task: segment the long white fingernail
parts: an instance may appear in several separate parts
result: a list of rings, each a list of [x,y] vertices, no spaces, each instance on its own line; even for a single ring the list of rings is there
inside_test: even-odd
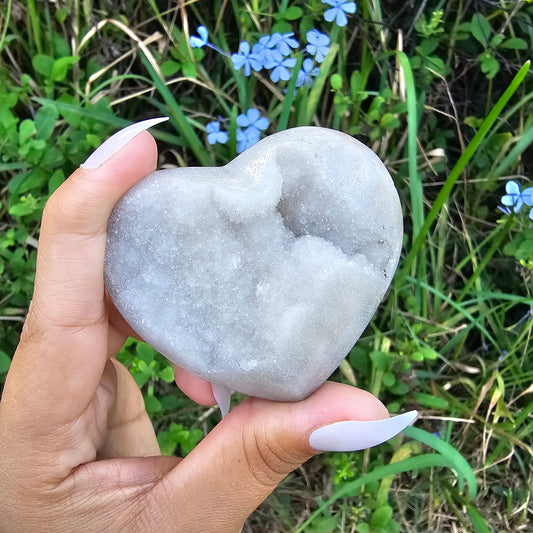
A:
[[[223,418],[229,413],[230,409],[231,391],[227,387],[211,383],[212,392],[221,412],[222,418]]]
[[[418,411],[411,411],[404,414],[381,420],[367,421],[342,421],[324,426],[316,430],[310,435],[309,442],[314,449],[322,451],[348,452],[362,450],[378,445],[394,437],[414,422],[418,415]]]
[[[100,166],[122,148],[137,135],[141,132],[150,128],[155,125],[168,120],[170,117],[162,117],[141,121],[133,124],[119,131],[106,140],[103,144],[98,147],[80,167],[84,169],[94,169]]]

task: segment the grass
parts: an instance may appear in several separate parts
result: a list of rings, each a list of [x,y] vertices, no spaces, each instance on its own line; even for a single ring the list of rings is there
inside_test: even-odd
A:
[[[120,0],[108,8],[77,0],[64,7],[46,2],[8,0],[0,17],[0,382],[8,369],[32,292],[39,221],[46,198],[112,131],[133,121],[166,113],[172,121],[153,132],[160,145],[160,166],[225,164],[237,154],[237,116],[253,106],[271,121],[267,134],[298,125],[320,125],[351,133],[375,150],[391,171],[404,207],[405,249],[389,295],[364,334],[333,378],[361,386],[379,396],[393,412],[416,408],[422,412],[416,427],[378,448],[354,454],[327,454],[313,459],[288,478],[250,518],[244,531],[305,532],[531,531],[532,509],[533,360],[531,342],[532,307],[533,229],[527,212],[505,214],[497,208],[510,178],[527,187],[533,168],[532,76],[529,69],[533,40],[533,6],[530,2],[441,0],[401,4],[388,0],[362,0],[344,29],[323,21],[325,6],[319,0],[243,1],[185,2],[181,8],[163,9],[161,3]],[[217,413],[195,405],[175,391],[168,363],[146,345],[129,341],[119,355],[138,381],[164,453],[186,453],[217,421]],[[245,38],[252,43],[271,31],[292,31],[304,46],[306,31],[316,26],[331,37],[331,46],[312,87],[297,88],[296,72],[289,81],[275,84],[264,70],[247,77],[233,69],[231,60],[209,49],[190,49],[187,39],[201,23],[208,28],[211,42],[230,55]],[[221,117],[230,137],[227,145],[207,145],[205,126]],[[298,70],[304,57],[296,52]]]

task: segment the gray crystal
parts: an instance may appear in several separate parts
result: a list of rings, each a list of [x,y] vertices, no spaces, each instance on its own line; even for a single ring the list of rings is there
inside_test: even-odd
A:
[[[400,254],[403,233],[401,207],[391,177],[377,156],[367,147],[346,134],[322,128],[305,127],[286,130],[263,139],[223,168],[180,168],[154,172],[130,189],[115,207],[109,222],[105,269],[106,286],[116,307],[140,336],[173,362],[209,381],[249,395],[284,401],[301,400],[321,385],[337,367],[364,330],[388,288]]]

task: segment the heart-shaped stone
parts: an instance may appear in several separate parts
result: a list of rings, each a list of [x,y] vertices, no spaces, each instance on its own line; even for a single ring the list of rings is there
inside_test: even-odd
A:
[[[139,335],[174,363],[214,384],[254,396],[283,401],[299,400],[309,395],[330,376],[365,329],[387,289],[399,259],[403,233],[401,207],[391,177],[378,157],[367,147],[346,134],[322,128],[302,127],[279,132],[264,139],[222,168],[180,168],[154,172],[130,189],[116,205],[109,221],[105,269],[106,286],[116,307]]]

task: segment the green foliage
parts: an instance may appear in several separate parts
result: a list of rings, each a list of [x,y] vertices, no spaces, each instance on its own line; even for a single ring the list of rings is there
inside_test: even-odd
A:
[[[500,63],[496,57],[507,50],[527,50],[528,46],[524,39],[513,36],[507,38],[503,33],[494,33],[489,20],[482,14],[478,12],[473,14],[470,22],[464,22],[459,26],[460,38],[467,39],[470,34],[482,46],[483,50],[478,56],[481,69],[489,80],[494,78],[500,70]]]
[[[430,530],[430,516],[450,517],[443,527],[479,531],[524,527],[532,473],[525,467],[531,459],[533,355],[529,339],[532,322],[533,224],[526,214],[504,214],[497,208],[510,176],[523,184],[531,182],[532,82],[527,61],[531,55],[533,6],[530,2],[432,2],[415,11],[408,3],[361,1],[345,29],[324,22],[322,1],[214,1],[207,11],[202,2],[190,2],[178,11],[160,12],[156,2],[92,10],[89,2],[78,10],[29,1],[24,22],[16,11],[5,13],[0,41],[0,379],[7,373],[33,289],[40,217],[47,198],[112,131],[146,116],[169,115],[172,123],[155,131],[164,165],[226,164],[236,153],[237,115],[254,106],[270,119],[269,133],[304,124],[322,125],[350,133],[373,148],[388,165],[399,191],[405,215],[405,251],[387,300],[334,378],[359,386],[379,396],[392,413],[417,407],[423,416],[404,436],[364,453],[325,455],[315,479],[332,478],[333,496],[327,500],[309,496],[298,517],[291,496],[277,508],[287,531],[352,531],[378,533],[400,531],[402,520]],[[164,454],[187,454],[216,421],[174,389],[172,366],[148,345],[130,339],[116,357],[128,367],[141,390]],[[255,44],[262,34],[292,31],[300,42],[296,70],[288,81],[276,84],[262,71],[247,77],[214,49],[191,49],[188,39],[200,23],[208,27],[210,42],[230,56],[243,39]],[[306,32],[315,27],[329,35],[332,46],[311,87],[296,87],[297,72],[303,65]],[[209,146],[205,138],[205,124],[224,116],[230,138],[226,145]],[[290,477],[302,494],[310,492],[307,475]],[[133,44],[132,34],[146,40],[142,47]]]
[[[181,424],[171,423],[168,430],[160,432],[157,436],[162,455],[173,455],[179,447],[179,454],[184,456],[190,453],[203,436],[203,431],[199,429],[186,430]]]
[[[524,230],[518,233],[504,246],[503,250],[505,254],[513,256],[524,266],[528,268],[533,268],[533,228],[525,228]]]
[[[33,103],[35,79],[44,73],[36,69],[21,76],[21,84],[16,84],[5,69],[0,68],[0,168],[4,190],[0,207],[5,223],[0,230],[0,282],[3,292],[0,302],[0,316],[6,316],[7,320],[0,322],[0,348],[9,353],[13,351],[18,337],[16,324],[20,324],[33,290],[38,226],[45,203],[49,196],[80,163],[97,144],[109,134],[111,128],[98,117],[86,118],[82,121],[79,113],[65,110],[56,104],[66,102],[80,109],[115,118],[106,98],[102,98],[94,104],[82,103],[59,88],[55,99],[45,100],[40,106]],[[52,96],[56,82],[65,80],[70,62],[59,59],[50,64],[45,83],[47,92]],[[32,63],[44,70],[45,56],[34,56]],[[30,105],[33,110],[32,118],[20,116],[20,109],[28,109]]]

